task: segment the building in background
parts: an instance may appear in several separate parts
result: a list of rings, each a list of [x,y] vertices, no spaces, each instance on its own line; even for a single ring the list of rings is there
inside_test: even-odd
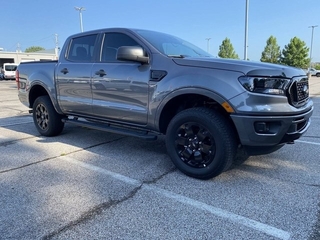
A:
[[[14,63],[19,64],[22,62],[39,61],[58,60],[57,53],[56,49],[46,50],[34,52],[27,52],[29,53],[18,51],[14,52],[10,52],[4,51],[0,48],[0,68],[2,68],[3,64],[6,63]]]

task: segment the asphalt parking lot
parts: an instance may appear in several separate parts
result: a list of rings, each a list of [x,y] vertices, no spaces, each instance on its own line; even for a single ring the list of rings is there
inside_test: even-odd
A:
[[[310,83],[310,89],[315,108],[311,126],[307,133],[293,145],[287,145],[278,151],[269,155],[250,157],[244,164],[226,172],[209,181],[202,181],[190,178],[176,170],[167,155],[163,139],[149,141],[67,125],[61,135],[51,138],[40,136],[33,124],[32,118],[25,107],[18,101],[15,81],[0,81],[0,239],[320,239],[320,78],[312,77]]]

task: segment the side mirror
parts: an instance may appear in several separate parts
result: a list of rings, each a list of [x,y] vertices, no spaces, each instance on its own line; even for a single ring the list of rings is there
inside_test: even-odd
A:
[[[149,61],[149,57],[146,57],[144,53],[144,50],[139,46],[121,46],[123,47],[119,47],[117,53],[117,60],[121,60],[132,61],[143,63],[148,63]]]

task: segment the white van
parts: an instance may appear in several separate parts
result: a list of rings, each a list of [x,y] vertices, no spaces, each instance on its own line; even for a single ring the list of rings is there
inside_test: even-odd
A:
[[[3,78],[6,79],[15,79],[16,70],[18,65],[13,63],[4,63],[3,66]]]

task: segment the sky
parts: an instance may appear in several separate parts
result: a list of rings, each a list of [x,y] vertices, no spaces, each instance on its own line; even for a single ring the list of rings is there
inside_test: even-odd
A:
[[[245,12],[246,0],[89,0],[0,0],[1,29],[0,34],[0,47],[7,51],[15,51],[19,49],[23,51],[30,46],[39,46],[52,50],[55,46],[55,34],[57,34],[59,47],[61,47],[68,36],[80,32],[80,24],[79,11],[74,10],[76,6],[86,8],[82,13],[84,31],[113,27],[126,27],[153,30],[175,35],[192,43],[207,51],[209,42],[209,51],[214,57],[218,55],[219,47],[225,38],[229,38],[239,58],[244,59],[245,25]],[[312,32],[311,26],[319,25],[314,28],[312,51],[312,62],[320,62],[320,4],[320,0],[248,0],[249,4],[248,19],[248,42],[247,55],[250,60],[259,61],[267,40],[273,34],[282,50],[290,41],[293,37],[297,37],[306,43],[307,48],[311,48]]]

